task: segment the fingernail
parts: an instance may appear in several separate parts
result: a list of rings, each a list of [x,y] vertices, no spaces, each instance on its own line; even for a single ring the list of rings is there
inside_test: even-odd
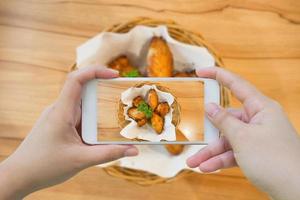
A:
[[[138,150],[134,147],[135,148],[130,148],[125,151],[124,156],[129,157],[138,155]]]
[[[200,67],[198,66],[194,69],[198,72],[205,71],[206,70],[212,68],[210,67],[214,67],[216,66],[204,67]]]
[[[195,70],[197,75],[201,77],[201,71],[206,68],[200,67],[196,67]]]
[[[216,105],[218,104],[213,103],[209,103],[205,105],[205,110],[207,114],[211,117],[213,117],[221,110],[220,106]]]
[[[199,170],[204,173],[211,173],[217,170],[219,169],[215,169],[215,168],[211,166],[212,165],[207,162],[204,162],[199,165]]]
[[[194,168],[198,166],[194,164],[193,161],[193,156],[192,156],[190,157],[186,160],[186,162],[187,166],[191,168]]]
[[[107,72],[108,71],[115,75],[119,75],[119,71],[118,70],[110,69],[112,68],[107,68]]]

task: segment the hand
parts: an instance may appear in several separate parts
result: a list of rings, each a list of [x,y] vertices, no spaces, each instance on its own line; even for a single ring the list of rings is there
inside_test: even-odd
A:
[[[21,198],[34,191],[43,188],[60,183],[70,178],[83,169],[91,166],[111,161],[126,156],[132,156],[137,155],[138,151],[134,146],[124,145],[87,145],[82,142],[77,130],[78,130],[81,117],[81,93],[84,83],[95,78],[113,78],[118,76],[118,72],[100,67],[87,67],[70,73],[59,97],[57,101],[46,109],[42,114],[29,134],[22,143],[12,155],[0,165],[0,199],[14,199]]]
[[[210,144],[187,160],[188,167],[197,167],[204,172],[212,172],[218,169],[232,167],[238,165],[249,179],[256,185],[276,199],[300,199],[300,193],[298,188],[300,184],[300,141],[298,135],[279,104],[273,100],[265,96],[249,83],[241,78],[223,69],[214,67],[216,68],[211,68],[199,69],[197,72],[198,76],[215,79],[221,84],[230,89],[237,99],[241,101],[243,105],[241,109],[225,109],[215,104],[208,104],[206,107],[207,116],[223,135],[220,139]]]

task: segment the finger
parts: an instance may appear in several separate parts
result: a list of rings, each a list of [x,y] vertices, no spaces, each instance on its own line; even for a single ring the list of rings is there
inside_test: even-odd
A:
[[[242,109],[230,108],[225,108],[226,111],[235,117],[240,120],[242,120],[243,110]]]
[[[197,153],[189,158],[188,157],[187,164],[188,166],[192,168],[198,167],[200,164],[213,157],[223,153],[229,150],[231,150],[231,147],[229,143],[223,135],[221,138],[202,149]]]
[[[235,108],[225,108],[226,111],[236,118],[242,121],[247,123],[249,122],[249,118],[244,110],[240,108],[239,109]]]
[[[225,109],[214,103],[210,103],[205,106],[205,110],[207,115],[209,119],[214,125],[217,128],[224,134],[229,141],[231,145],[234,145],[235,143],[236,136],[239,134],[241,134],[241,130],[245,128],[246,124],[240,120],[236,118],[227,112]]]
[[[232,150],[231,150],[224,153],[211,158],[208,160],[200,164],[199,168],[201,171],[206,173],[213,172],[220,169],[228,168],[232,167],[237,166],[236,160],[235,159],[234,154]]]
[[[65,110],[69,108],[73,109],[80,103],[81,95],[84,84],[90,80],[98,78],[114,78],[118,76],[118,71],[102,67],[90,66],[92,67],[85,67],[75,71],[71,72],[68,76],[61,93],[59,99],[60,104],[62,105]]]
[[[197,74],[199,77],[203,77],[215,79],[221,84],[230,89],[231,91],[234,95],[238,99],[244,104],[248,104],[248,102],[251,102],[251,109],[249,109],[249,114],[252,116],[256,114],[258,112],[263,109],[263,105],[267,102],[265,102],[267,98],[251,84],[247,81],[232,73],[224,69],[217,67],[210,67],[206,68],[201,68],[197,69]]]
[[[233,93],[239,100],[243,102],[248,98],[255,96],[261,95],[261,94],[255,87],[245,80],[230,72],[221,68],[217,67],[209,67],[207,68],[201,68],[197,69],[197,74],[198,76],[203,77],[215,79],[221,84],[230,89]]]
[[[78,126],[81,122],[81,106],[82,105],[78,106],[74,109],[77,109],[75,110],[75,114],[74,114],[76,122],[75,120],[75,126]]]
[[[138,150],[135,146],[129,145],[96,145],[92,146],[86,146],[84,152],[85,163],[89,166],[106,163],[107,162],[113,161],[123,157],[134,156],[138,155]]]

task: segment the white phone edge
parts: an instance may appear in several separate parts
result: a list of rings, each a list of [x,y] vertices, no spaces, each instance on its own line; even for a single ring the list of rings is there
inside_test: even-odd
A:
[[[123,81],[149,81],[153,82],[158,81],[164,81],[168,82],[173,81],[204,81],[204,106],[208,103],[215,103],[220,105],[220,87],[217,81],[212,79],[200,78],[158,78],[148,77],[146,78],[126,78],[104,79],[95,79],[90,81],[85,84],[82,95],[82,138],[85,143],[90,144],[126,144],[153,145],[174,144],[197,145],[206,145],[211,142],[219,138],[219,131],[209,120],[205,114],[204,121],[204,141],[182,142],[170,142],[166,141],[162,142],[154,142],[120,141],[98,141],[97,136],[97,87],[98,81],[114,81],[118,82]]]

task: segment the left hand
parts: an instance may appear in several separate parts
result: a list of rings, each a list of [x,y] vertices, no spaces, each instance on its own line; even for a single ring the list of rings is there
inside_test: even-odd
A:
[[[102,67],[86,67],[69,74],[61,93],[58,99],[44,111],[29,134],[18,148],[8,159],[1,163],[0,168],[0,199],[16,199],[21,198],[36,190],[60,183],[68,179],[87,167],[115,160],[125,156],[134,156],[138,154],[138,150],[134,146],[128,145],[87,145],[83,143],[78,132],[81,116],[81,94],[84,83],[92,79],[99,78],[113,78],[118,76],[118,72],[110,69],[105,69]]]

